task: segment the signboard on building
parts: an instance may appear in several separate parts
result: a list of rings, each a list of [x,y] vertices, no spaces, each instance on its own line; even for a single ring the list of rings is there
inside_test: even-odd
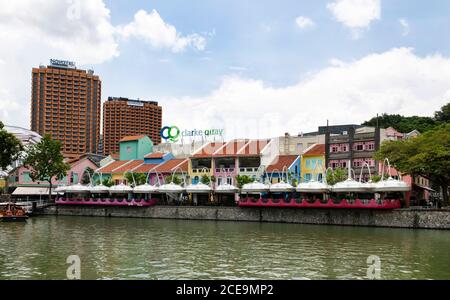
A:
[[[143,107],[144,105],[144,103],[140,101],[135,101],[129,100],[128,102],[127,100],[127,105],[132,106]]]
[[[190,129],[192,130],[187,129],[181,130],[176,126],[166,126],[161,129],[160,134],[163,139],[167,141],[176,142],[179,140],[180,136],[183,138],[193,138],[197,137],[206,138],[216,136],[222,137],[224,133],[224,129],[217,129],[213,128],[209,129]]]
[[[53,66],[68,68],[76,68],[75,63],[76,62],[71,61],[55,59],[50,59],[50,64]]]

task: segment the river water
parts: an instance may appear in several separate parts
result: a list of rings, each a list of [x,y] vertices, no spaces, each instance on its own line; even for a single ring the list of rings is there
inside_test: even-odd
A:
[[[27,223],[0,223],[0,279],[65,279],[69,265],[66,261],[68,256],[77,255],[81,260],[81,279],[362,279],[367,278],[368,255],[379,256],[381,279],[450,279],[450,231],[328,226],[258,223],[169,220],[39,216],[29,219]]]

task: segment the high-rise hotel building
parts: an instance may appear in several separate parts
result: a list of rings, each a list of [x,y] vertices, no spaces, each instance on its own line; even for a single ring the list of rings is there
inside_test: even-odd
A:
[[[74,62],[51,59],[50,65],[32,69],[32,90],[31,113],[31,130],[43,135],[50,134],[53,139],[60,140],[63,146],[63,152],[66,157],[75,157],[84,153],[97,153],[100,131],[100,124],[101,82],[98,76],[91,70],[85,71],[76,68]]]
[[[107,101],[103,105],[103,143],[104,155],[119,152],[119,142],[124,136],[143,135],[147,135],[153,141],[154,145],[161,144],[161,139],[160,132],[162,125],[162,107],[158,105],[158,102],[150,101],[135,100],[119,97],[109,97]]]

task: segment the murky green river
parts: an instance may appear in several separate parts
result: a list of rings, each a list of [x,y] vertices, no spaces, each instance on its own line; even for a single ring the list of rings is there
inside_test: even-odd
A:
[[[450,231],[371,228],[281,224],[137,219],[70,217],[33,217],[26,223],[0,223],[0,279],[65,279],[67,268],[71,265],[66,262],[68,256],[77,254],[80,259],[80,273],[82,279],[362,279],[367,277],[367,259],[370,254],[380,258],[380,275],[382,279],[450,279]]]

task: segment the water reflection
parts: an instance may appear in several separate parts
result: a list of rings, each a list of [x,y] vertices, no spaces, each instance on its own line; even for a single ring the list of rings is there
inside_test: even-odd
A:
[[[65,279],[67,266],[65,258],[76,253],[81,259],[81,275],[83,279],[348,279],[362,279],[366,277],[367,265],[366,260],[369,255],[378,255],[381,259],[381,275],[383,279],[402,279],[419,278],[450,279],[450,259],[447,254],[450,244],[450,233],[446,231],[300,225],[290,224],[248,223],[197,221],[66,217],[34,217],[26,223],[0,223],[0,279]]]

